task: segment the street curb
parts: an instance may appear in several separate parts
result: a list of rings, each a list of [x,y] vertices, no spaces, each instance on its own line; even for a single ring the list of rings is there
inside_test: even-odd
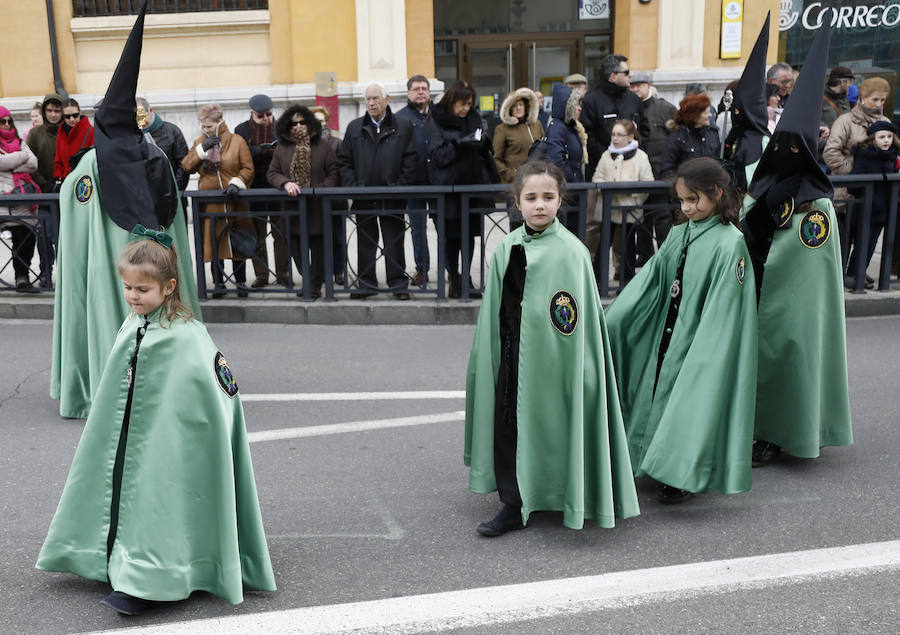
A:
[[[200,302],[204,320],[208,323],[253,323],[331,325],[448,325],[475,324],[481,304],[480,300],[465,301],[455,300],[415,300],[403,301],[374,298],[366,301],[343,299],[335,301],[320,300],[314,301],[269,299],[209,300]],[[900,315],[900,291],[893,290],[885,292],[845,293],[846,317]],[[30,296],[4,293],[0,297],[0,319],[53,319],[53,295]],[[611,303],[610,299],[603,301],[604,307]]]

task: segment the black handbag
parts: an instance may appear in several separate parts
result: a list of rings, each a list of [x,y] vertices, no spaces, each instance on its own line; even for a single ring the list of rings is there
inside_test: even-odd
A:
[[[242,256],[249,259],[255,257],[258,247],[258,241],[255,235],[248,231],[238,228],[231,228],[229,232],[230,242],[232,250],[235,256]]]
[[[549,145],[546,137],[542,137],[533,142],[528,151],[526,162],[541,161],[545,161],[549,150]]]

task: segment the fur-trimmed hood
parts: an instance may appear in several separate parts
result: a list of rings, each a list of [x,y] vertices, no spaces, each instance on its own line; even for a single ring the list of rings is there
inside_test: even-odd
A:
[[[291,123],[295,115],[300,113],[306,122],[311,145],[315,143],[321,136],[322,132],[321,123],[306,106],[296,104],[287,108],[278,119],[275,125],[275,133],[280,143],[294,144],[291,134]]]
[[[526,105],[526,123],[533,123],[537,121],[539,112],[538,100],[535,92],[526,87],[516,89],[503,100],[500,110],[500,117],[502,122],[508,125],[512,126],[519,123],[518,119],[511,115],[511,111],[513,107],[518,100],[524,100]]]

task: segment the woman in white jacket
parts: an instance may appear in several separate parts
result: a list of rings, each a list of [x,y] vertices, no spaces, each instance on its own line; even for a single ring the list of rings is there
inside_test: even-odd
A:
[[[29,175],[37,170],[38,163],[36,157],[27,145],[20,138],[9,110],[0,105],[0,194],[10,193],[14,189],[21,192],[40,191]],[[16,290],[20,292],[27,292],[35,290],[29,278],[29,267],[34,253],[36,220],[4,220],[3,216],[26,216],[35,211],[37,206],[19,205],[11,207],[0,207],[0,230],[7,230],[12,234],[13,266]]]
[[[611,130],[611,144],[601,157],[592,178],[594,183],[653,181],[654,177],[649,158],[638,146],[639,139],[635,123],[628,119],[618,119]],[[611,241],[614,257],[614,269],[620,269],[616,261],[621,260],[622,272],[616,276],[621,278],[623,287],[635,274],[636,238],[634,232],[626,227],[642,220],[642,209],[622,209],[618,206],[641,206],[646,200],[649,193],[625,193],[615,195],[612,199],[613,209],[609,212],[612,230]],[[587,232],[587,245],[593,258],[599,246],[603,219],[603,198],[597,190],[591,192],[588,202],[589,217]],[[623,259],[622,252],[623,241],[625,249]],[[626,231],[623,239],[623,225]]]

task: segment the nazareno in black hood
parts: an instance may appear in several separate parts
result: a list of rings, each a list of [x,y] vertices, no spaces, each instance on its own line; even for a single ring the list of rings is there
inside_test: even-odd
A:
[[[135,101],[142,48],[143,30],[147,4],[145,0],[126,43],[104,98],[95,116],[95,145],[97,158],[100,202],[103,210],[116,225],[129,231],[139,224],[149,228],[168,227],[174,218],[177,208],[178,193],[168,160],[159,148],[146,140],[136,121],[136,108]]]
[[[733,126],[726,143],[736,146],[732,159],[742,168],[757,161],[762,156],[762,138],[769,135],[767,104],[765,92],[766,79],[765,74],[769,34],[770,14],[768,14],[753,48],[735,91],[732,118]]]

